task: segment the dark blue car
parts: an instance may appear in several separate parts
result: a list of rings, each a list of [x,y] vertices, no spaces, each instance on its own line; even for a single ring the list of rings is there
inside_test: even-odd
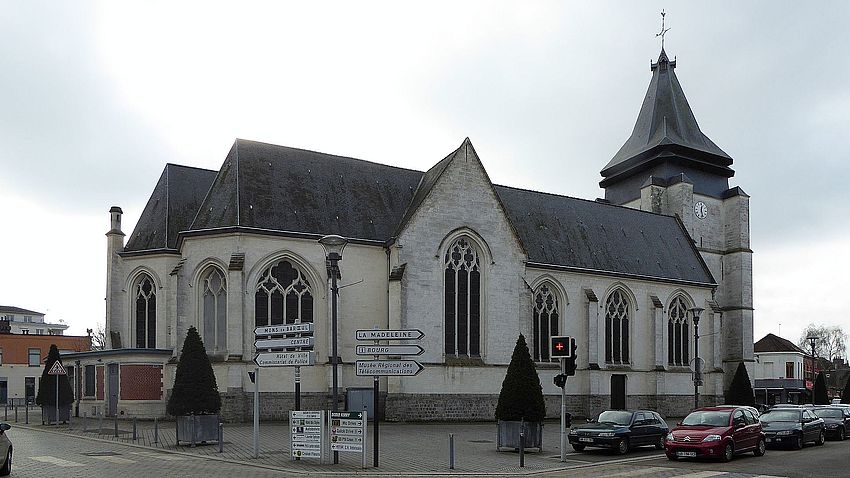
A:
[[[622,410],[609,410],[601,413],[594,419],[585,425],[580,425],[572,428],[568,436],[569,442],[576,451],[582,451],[587,447],[594,447],[609,448],[620,454],[626,454],[632,447],[650,445],[654,446],[659,450],[664,448],[665,438],[669,432],[669,427],[659,414],[653,411],[645,410],[626,411]]]

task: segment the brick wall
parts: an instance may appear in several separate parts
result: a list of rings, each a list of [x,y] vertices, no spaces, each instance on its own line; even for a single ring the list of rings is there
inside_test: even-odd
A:
[[[120,400],[161,400],[163,387],[162,382],[162,365],[121,365],[120,370]]]
[[[105,392],[104,379],[104,366],[101,365],[96,367],[96,400],[103,400]]]

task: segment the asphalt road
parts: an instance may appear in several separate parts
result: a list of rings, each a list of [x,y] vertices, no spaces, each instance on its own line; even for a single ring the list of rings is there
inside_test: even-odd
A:
[[[234,463],[223,462],[206,457],[175,454],[117,443],[17,427],[8,432],[14,446],[13,477],[64,477],[118,477],[125,478],[238,476],[263,477],[292,476],[287,473]],[[691,461],[672,462],[651,447],[636,450],[621,458],[601,449],[568,454],[569,465],[577,468],[550,473],[542,476],[563,476],[637,478],[708,478],[712,477],[735,478],[817,477],[821,478],[850,477],[850,440],[842,442],[828,442],[822,447],[808,445],[802,451],[770,449],[764,457],[755,457],[750,453],[738,456],[730,463]],[[547,459],[556,460],[556,454],[547,454]]]

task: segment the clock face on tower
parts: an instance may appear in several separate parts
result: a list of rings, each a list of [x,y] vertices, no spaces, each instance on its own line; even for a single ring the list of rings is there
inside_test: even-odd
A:
[[[694,204],[694,213],[696,217],[700,219],[704,219],[707,217],[708,213],[707,207],[705,203],[701,201],[699,201]]]

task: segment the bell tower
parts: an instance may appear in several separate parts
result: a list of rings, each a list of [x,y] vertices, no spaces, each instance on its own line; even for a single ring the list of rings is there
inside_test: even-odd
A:
[[[753,359],[752,257],[749,233],[749,196],[739,187],[729,187],[729,178],[733,177],[732,158],[702,132],[690,107],[675,73],[676,60],[670,60],[663,48],[657,61],[651,63],[652,77],[631,135],[601,172],[603,179],[599,186],[605,189],[605,198],[611,203],[678,217],[690,235],[718,285],[714,303],[709,305],[722,314],[722,359],[728,387],[738,362],[751,363]]]

